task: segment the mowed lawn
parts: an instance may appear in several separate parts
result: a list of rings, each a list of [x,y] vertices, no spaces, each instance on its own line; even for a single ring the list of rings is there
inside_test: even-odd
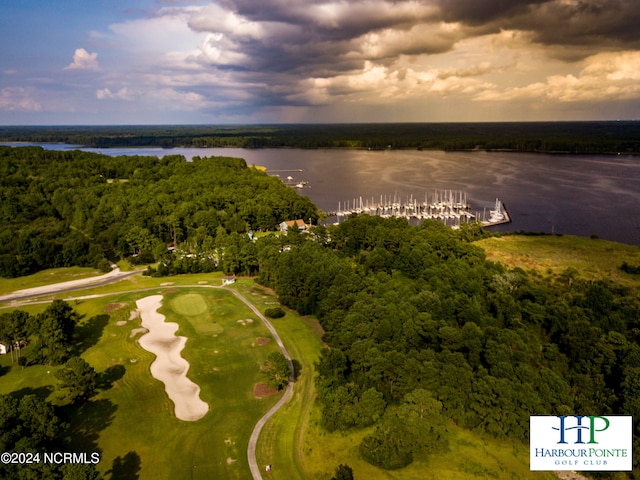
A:
[[[110,384],[79,410],[68,410],[73,451],[101,451],[100,471],[116,478],[165,479],[183,478],[210,479],[250,479],[246,453],[248,439],[256,422],[279,399],[278,395],[260,399],[254,398],[253,387],[260,379],[260,365],[277,346],[274,340],[260,347],[259,337],[271,338],[270,333],[248,308],[228,291],[204,287],[169,287],[138,293],[134,292],[70,303],[84,318],[79,329],[85,348],[82,355]],[[174,414],[174,405],[165,392],[164,384],[152,377],[149,368],[155,357],[138,344],[140,319],[132,317],[136,299],[155,294],[164,295],[160,313],[181,326],[176,334],[188,339],[182,355],[191,364],[187,377],[201,387],[200,398],[209,404],[209,412],[200,420],[193,422],[179,421]],[[2,393],[27,388],[39,388],[56,382],[52,375],[55,368],[36,366],[23,369],[14,367],[2,377]],[[49,401],[60,402],[55,392],[49,395]]]

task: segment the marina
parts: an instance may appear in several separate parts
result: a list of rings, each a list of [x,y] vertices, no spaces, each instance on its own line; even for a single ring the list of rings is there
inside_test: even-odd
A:
[[[426,192],[423,200],[410,195],[402,199],[397,193],[392,196],[380,195],[379,200],[374,197],[364,200],[361,196],[345,202],[339,202],[336,211],[326,213],[330,217],[335,217],[337,224],[353,215],[364,214],[378,216],[385,218],[405,218],[411,221],[418,222],[425,220],[432,220],[439,221],[453,228],[459,228],[461,223],[468,223],[479,222],[486,227],[510,223],[511,218],[503,203],[496,197],[494,208],[487,213],[486,208],[481,212],[472,213],[471,205],[467,200],[467,192],[436,189],[431,197]]]
[[[348,200],[350,209],[360,205],[360,197],[379,204],[380,194],[398,192],[404,197],[412,195],[422,202],[426,190],[432,196],[434,188],[464,190],[472,206],[470,210],[479,219],[486,213],[485,221],[489,221],[496,196],[502,201],[501,211],[511,220],[489,225],[496,231],[520,231],[597,237],[631,245],[640,245],[640,217],[638,206],[640,199],[640,163],[635,155],[565,155],[500,151],[482,152],[332,150],[211,148],[194,148],[178,147],[172,148],[105,148],[102,153],[110,155],[152,156],[182,155],[186,158],[219,156],[244,158],[248,165],[262,165],[268,174],[276,174],[288,183],[286,176],[292,176],[291,186],[295,188],[302,181],[307,182],[299,192],[308,197],[324,212],[335,211],[339,200]],[[55,150],[79,149],[96,153],[99,149],[59,144],[37,144],[43,148]],[[341,210],[346,210],[346,203],[341,201]]]

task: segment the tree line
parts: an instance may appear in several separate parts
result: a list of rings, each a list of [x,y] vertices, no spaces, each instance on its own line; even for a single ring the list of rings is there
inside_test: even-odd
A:
[[[411,123],[389,124],[327,124],[220,126],[193,125],[187,126],[107,126],[85,127],[0,127],[0,142],[54,142],[84,145],[98,148],[156,146],[166,148],[179,147],[298,148],[421,149],[454,150],[471,150],[475,149],[538,152],[640,154],[640,123],[634,121],[598,122],[521,122],[499,123]]]
[[[234,245],[240,243],[239,237],[253,231],[273,230],[284,220],[301,218],[315,223],[319,216],[317,208],[307,197],[302,197],[275,177],[247,166],[244,160],[226,157],[206,158],[195,157],[191,163],[180,156],[150,157],[130,156],[114,157],[78,151],[48,151],[38,147],[0,147],[0,222],[3,226],[0,236],[0,276],[11,277],[26,275],[47,268],[75,265],[92,266],[109,271],[109,260],[131,258],[133,262],[150,263],[166,257],[168,245],[183,245],[187,253],[201,257],[196,260],[185,260],[173,270],[178,273],[197,267],[211,257],[199,254],[228,246],[231,258]]]

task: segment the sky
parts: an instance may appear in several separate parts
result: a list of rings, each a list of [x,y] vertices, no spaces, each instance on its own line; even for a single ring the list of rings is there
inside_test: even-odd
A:
[[[640,118],[640,6],[635,0],[117,0],[10,0],[0,3],[0,125],[179,124],[548,121],[585,120],[632,120]]]

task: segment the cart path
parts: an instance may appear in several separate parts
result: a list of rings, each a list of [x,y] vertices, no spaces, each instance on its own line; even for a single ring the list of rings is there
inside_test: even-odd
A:
[[[268,319],[250,302],[241,294],[237,290],[229,289],[233,294],[250,308],[260,319],[270,331],[277,343],[282,353],[288,360],[290,372],[290,380],[283,396],[256,424],[250,437],[247,449],[247,457],[253,480],[262,480],[261,470],[257,463],[256,456],[256,448],[258,439],[262,429],[268,420],[291,398],[293,391],[293,386],[294,370],[291,358],[276,330]]]

